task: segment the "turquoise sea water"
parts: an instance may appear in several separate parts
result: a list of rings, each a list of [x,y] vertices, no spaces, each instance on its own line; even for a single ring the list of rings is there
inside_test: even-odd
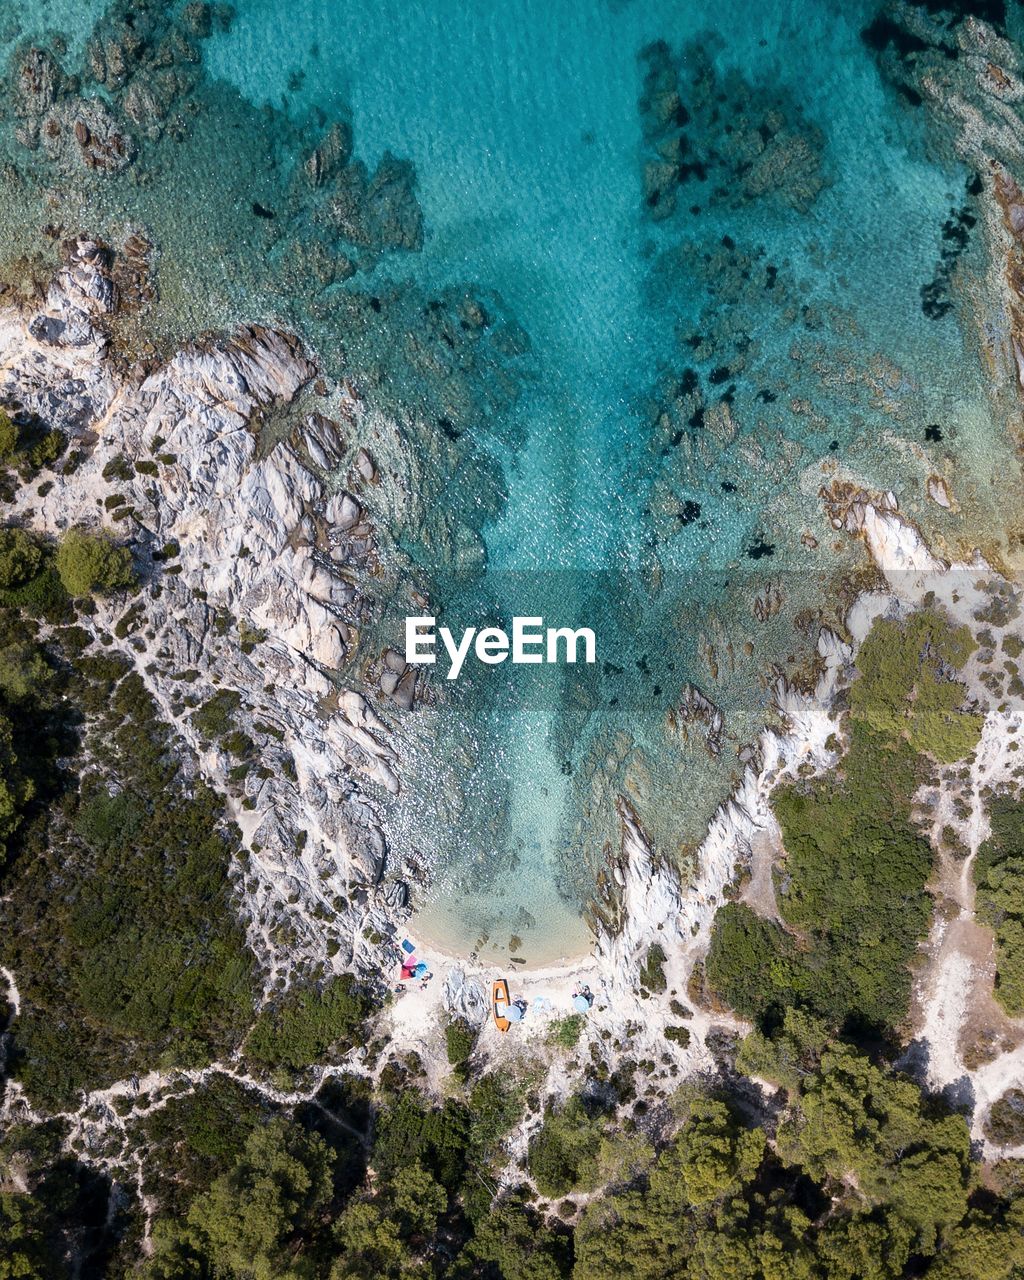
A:
[[[280,164],[331,118],[351,120],[357,154],[372,168],[387,150],[413,162],[425,229],[422,251],[386,255],[369,279],[434,291],[466,283],[495,293],[530,338],[516,399],[496,425],[483,413],[471,429],[502,470],[507,498],[499,517],[483,521],[487,571],[471,578],[438,571],[437,594],[449,619],[474,622],[542,612],[551,623],[595,626],[602,660],[597,670],[478,669],[444,692],[440,706],[401,725],[409,757],[403,798],[388,814],[392,846],[422,853],[438,870],[417,922],[423,934],[454,948],[506,947],[514,934],[533,963],[573,953],[586,943],[580,905],[616,832],[614,797],[628,796],[665,856],[683,861],[739,771],[738,749],[753,739],[769,705],[768,663],[798,664],[814,631],[793,632],[793,615],[821,605],[824,579],[856,561],[848,548],[835,553],[814,497],[825,466],[844,465],[863,481],[920,496],[923,477],[949,454],[967,485],[983,491],[995,449],[979,374],[968,357],[956,310],[932,319],[921,308],[921,286],[934,278],[949,212],[965,206],[970,175],[934,151],[921,112],[883,81],[860,32],[874,14],[869,3],[677,3],[660,0],[369,0],[239,0],[231,27],[204,44],[205,70],[254,108],[244,147],[225,130],[220,160],[238,185],[260,146]],[[821,191],[799,208],[778,189],[753,194],[720,175],[680,187],[677,212],[659,221],[646,203],[642,49],[663,39],[680,62],[683,103],[691,94],[688,146],[705,160],[730,147],[738,104],[776,103],[786,126],[813,139]],[[726,712],[726,744],[711,761],[698,729],[687,740],[670,721],[684,684],[692,679]],[[711,409],[730,418],[718,433],[659,426],[667,392],[691,372]],[[68,7],[19,2],[14,26],[68,27]],[[785,602],[773,620],[755,622],[751,602],[770,589]],[[197,176],[197,191],[230,181],[212,169]],[[401,328],[380,327],[382,349],[403,343]],[[694,86],[704,55],[718,80]],[[178,225],[194,215],[179,182]],[[924,427],[942,423],[943,444],[927,443]]]

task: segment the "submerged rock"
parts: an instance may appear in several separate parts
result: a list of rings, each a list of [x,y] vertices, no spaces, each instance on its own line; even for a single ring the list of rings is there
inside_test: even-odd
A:
[[[660,221],[674,214],[688,186],[698,184],[703,202],[733,204],[769,198],[805,213],[828,182],[823,171],[824,134],[804,118],[795,102],[773,85],[752,86],[736,70],[720,76],[705,40],[688,45],[677,57],[664,40],[648,46],[640,54],[645,73],[640,109],[644,138],[651,152],[643,167],[643,201],[649,217]]]
[[[313,187],[319,187],[334,180],[349,162],[352,152],[352,128],[346,123],[337,122],[330,127],[324,138],[306,159],[303,166],[307,179]]]
[[[715,756],[720,755],[724,718],[720,709],[691,682],[684,686],[675,715],[676,723],[688,738],[688,726],[695,723],[703,725],[706,731],[706,743],[709,754]]]
[[[355,161],[340,168],[329,188],[329,199],[323,214],[324,221],[342,238],[358,248],[375,254],[394,249],[419,250],[422,246],[423,231],[421,210],[415,196],[415,172],[411,162],[398,159],[388,150],[371,176],[362,161]]]
[[[137,153],[137,146],[131,134],[121,126],[111,110],[100,99],[86,100],[72,98],[60,104],[45,117],[40,128],[42,144],[48,158],[60,169],[66,172],[77,163],[85,168],[108,173],[118,173],[132,163]]]
[[[948,510],[955,510],[955,504],[945,480],[941,477],[932,474],[927,481],[926,489],[928,497],[938,505]]]

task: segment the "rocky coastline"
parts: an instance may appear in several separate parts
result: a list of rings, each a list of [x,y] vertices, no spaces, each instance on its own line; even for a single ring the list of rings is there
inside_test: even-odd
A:
[[[430,952],[433,982],[396,993],[393,981],[434,868],[413,842],[389,839],[388,812],[409,787],[409,720],[429,718],[444,696],[398,652],[394,617],[428,610],[436,566],[453,582],[479,577],[487,557],[480,530],[503,506],[505,478],[470,427],[520,447],[501,415],[519,394],[513,367],[529,346],[496,300],[457,289],[426,304],[413,286],[376,282],[346,305],[419,317],[402,359],[426,377],[430,415],[403,409],[390,366],[360,367],[361,349],[330,349],[302,324],[243,323],[182,342],[139,343],[135,318],[158,297],[157,245],[134,224],[112,241],[51,227],[58,270],[0,295],[0,405],[20,428],[59,429],[68,454],[10,495],[8,519],[50,546],[70,529],[106,530],[131,551],[139,592],[103,594],[76,612],[86,654],[121,656],[156,703],[186,778],[211,785],[238,840],[231,895],[257,966],[256,1015],[291,991],[352,975],[377,1001],[363,1044],[311,1059],[288,1080],[253,1069],[240,1046],[203,1065],[161,1063],[82,1093],[74,1105],[50,1115],[15,1080],[6,1084],[0,1121],[66,1124],[64,1148],[125,1184],[135,1176],[129,1130],[179,1097],[224,1076],[270,1105],[314,1104],[329,1083],[348,1076],[375,1087],[395,1062],[413,1063],[436,1098],[451,1087],[446,1032],[456,1022],[473,1031],[475,1060],[500,1069],[530,1055],[537,1098],[511,1135],[500,1190],[512,1191],[548,1108],[576,1091],[587,1057],[607,1076],[641,1062],[643,1106],[663,1104],[683,1083],[728,1074],[748,1023],[712,995],[704,972],[719,909],[738,900],[774,921],[785,853],[773,802],[778,790],[841,771],[856,656],[876,620],[900,621],[931,602],[987,639],[962,672],[982,738],[962,769],[939,769],[915,798],[916,819],[938,853],[931,930],[918,949],[902,1069],[970,1114],[971,1137],[987,1158],[1024,1158],[1024,1149],[992,1140],[990,1111],[1024,1071],[1024,1030],[1000,1014],[995,1040],[980,1051],[971,1008],[993,1005],[992,937],[975,917],[972,872],[990,828],[987,806],[994,791],[1017,786],[1016,739],[1024,730],[1024,687],[997,690],[986,664],[1020,625],[992,607],[1016,565],[1012,540],[985,548],[928,537],[919,506],[950,520],[971,503],[951,463],[907,449],[918,490],[873,488],[868,465],[847,464],[786,441],[771,463],[740,434],[725,378],[677,380],[657,408],[651,540],[687,539],[703,512],[681,489],[717,466],[725,476],[793,475],[801,509],[815,514],[798,547],[848,552],[846,590],[802,618],[808,652],[767,669],[751,643],[745,670],[768,710],[759,733],[741,741],[717,699],[718,658],[734,672],[734,647],[702,641],[710,683],[684,682],[666,695],[665,738],[732,770],[735,783],[694,847],[674,860],[654,831],[652,792],[622,781],[636,759],[629,735],[587,779],[594,806],[613,807],[615,824],[585,910],[592,946],[566,964],[512,968],[514,993],[530,1007],[528,1046],[499,1036],[489,1016],[493,963],[421,940]],[[132,171],[147,147],[174,134],[200,86],[197,46],[227,14],[207,4],[186,6],[192,37],[162,26],[158,7],[146,6],[146,48],[133,46],[121,5],[88,48],[90,75],[108,94],[96,99],[41,50],[22,50],[17,144],[56,174],[85,171],[99,182]],[[373,174],[354,157],[348,127],[325,123],[276,206],[251,204],[260,226],[289,218],[309,234],[290,247],[317,276],[322,314],[339,306],[335,285],[373,273],[384,254],[420,250],[424,233],[411,166],[388,153]],[[958,81],[959,154],[992,176],[984,227],[1006,316],[990,352],[997,390],[1017,411],[1024,380],[1024,196],[1011,176],[1024,162],[1018,138],[1000,129],[1001,104],[1024,100],[1014,52],[968,19],[958,39],[977,42],[970,64],[986,103],[979,109]],[[780,101],[723,147],[731,199],[761,197],[802,213],[827,189],[818,133]],[[677,62],[661,44],[647,51],[644,193],[653,223],[674,220],[681,149]],[[768,576],[758,580],[749,613],[763,633],[797,611],[798,597]],[[581,986],[594,998],[568,1058],[549,1049]],[[945,57],[928,55],[913,69],[915,93],[947,96]],[[23,1010],[17,971],[0,968],[9,1026]],[[743,560],[770,560],[774,533],[759,527],[746,537]],[[738,280],[753,262],[732,244],[719,259]],[[745,1084],[753,1111],[765,1107],[757,1078]],[[747,279],[737,295],[754,311],[756,286]],[[795,286],[784,313],[795,323]],[[943,851],[955,836],[960,863]],[[148,1248],[150,1207],[141,1192]],[[719,88],[705,65],[706,95]],[[793,414],[814,417],[795,397]]]

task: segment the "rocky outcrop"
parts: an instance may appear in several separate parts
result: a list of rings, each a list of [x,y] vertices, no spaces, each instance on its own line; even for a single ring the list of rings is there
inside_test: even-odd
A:
[[[212,33],[214,21],[227,22],[226,8],[202,3],[187,5],[179,21],[167,5],[133,2],[112,4],[88,42],[82,76],[68,75],[50,51],[34,46],[21,49],[15,56],[13,80],[17,140],[29,150],[42,149],[57,171],[69,176],[84,168],[110,174],[119,173],[132,163],[138,152],[138,138],[158,139],[169,126],[174,112],[197,87],[201,72],[199,51],[195,41]]]
[[[837,479],[818,493],[832,527],[856,534],[863,538],[876,565],[885,573],[939,574],[948,566],[934,555],[920,532],[914,525],[899,514],[896,496],[892,492],[880,493],[865,490],[852,481]]]
[[[361,408],[343,386],[316,398],[318,411],[306,411],[317,366],[292,335],[257,326],[191,344],[164,363],[118,368],[106,327],[119,302],[112,253],[95,242],[79,239],[38,307],[0,311],[0,403],[80,437],[81,461],[39,489],[20,492],[15,516],[44,534],[106,521],[131,535],[145,587],[137,601],[105,600],[83,623],[130,658],[206,777],[224,792],[249,854],[243,902],[252,942],[273,977],[303,960],[332,961],[339,968],[378,963],[361,933],[368,914],[384,934],[389,921],[408,912],[406,873],[390,876],[379,801],[399,788],[392,734],[345,668],[371,607],[359,585],[374,547],[374,534],[357,493],[333,487],[330,477],[347,476],[353,489],[363,482],[356,434]],[[240,766],[235,754],[206,727],[201,708],[227,694],[232,727],[253,745]],[[391,702],[408,707],[400,671]]]
[[[689,683],[684,686],[674,718],[675,722],[685,737],[688,737],[689,725],[700,724],[705,729],[707,750],[712,757],[720,754],[724,719],[721,710],[693,684]]]
[[[836,762],[840,725],[834,695],[848,674],[852,650],[830,631],[822,630],[817,643],[822,672],[813,693],[804,693],[779,680],[775,693],[777,709],[787,728],[783,731],[765,729],[733,795],[714,815],[705,838],[694,855],[689,877],[683,877],[655,854],[634,810],[620,800],[621,844],[609,856],[592,915],[597,979],[609,1003],[608,1023],[617,1033],[630,1035],[631,1052],[672,1053],[686,1072],[710,1069],[711,1062],[705,1038],[716,1027],[742,1028],[734,1019],[695,1008],[687,1016],[692,1041],[682,1050],[664,1038],[664,1028],[676,1018],[695,966],[707,950],[717,909],[726,901],[725,889],[751,860],[753,837],[762,831],[779,840],[778,826],[770,805],[771,793],[778,784],[830,767]],[[675,998],[642,990],[641,972],[654,944],[662,948],[667,989]]]

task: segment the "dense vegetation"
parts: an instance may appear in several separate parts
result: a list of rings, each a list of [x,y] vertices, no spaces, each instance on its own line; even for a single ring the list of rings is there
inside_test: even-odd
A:
[[[602,1128],[599,1119],[590,1114],[582,1099],[573,1096],[562,1107],[548,1109],[543,1125],[530,1143],[528,1154],[528,1169],[540,1194],[550,1197],[562,1196],[573,1190],[592,1190],[598,1176],[597,1159],[602,1140]]]
[[[182,782],[163,727],[138,675],[113,658],[83,656],[67,680],[77,702],[95,716],[89,767],[77,791],[68,790],[57,807],[26,828],[3,913],[10,926],[2,954],[19,976],[24,1004],[13,1038],[12,1068],[34,1099],[50,1107],[66,1105],[78,1090],[147,1065],[199,1065],[238,1041],[252,1014],[251,960],[232,903],[228,875],[230,836],[222,830],[220,801],[205,785]]]
[[[492,1076],[484,1076],[460,1099],[433,1106],[412,1084],[409,1069],[397,1065],[386,1073],[382,1091],[372,1108],[364,1084],[343,1078],[322,1089],[315,1106],[291,1113],[258,1110],[240,1089],[215,1082],[216,1096],[160,1120],[162,1158],[172,1163],[164,1174],[160,1205],[176,1211],[160,1218],[155,1231],[156,1254],[141,1274],[166,1280],[217,1275],[258,1280],[380,1280],[417,1275],[459,1277],[494,1275],[555,1278],[568,1275],[571,1262],[570,1231],[545,1229],[540,1216],[515,1195],[492,1207],[494,1166],[500,1140],[520,1113],[521,1098]]]
[[[119,656],[91,650],[88,633],[78,626],[54,564],[64,552],[9,529],[0,541],[0,574],[8,600],[0,606],[0,836],[7,853],[2,882],[0,960],[17,973],[23,1006],[10,1040],[9,1068],[35,1103],[52,1109],[68,1105],[77,1093],[146,1066],[200,1064],[238,1042],[252,1015],[252,966],[228,878],[232,833],[223,825],[220,801],[208,788],[183,776],[165,727],[139,675]],[[101,555],[118,581],[125,580],[126,553],[102,539]],[[45,644],[36,616],[51,627]]]
[[[775,1039],[754,1033],[741,1049],[740,1065],[779,1085],[785,1093],[773,1142],[762,1129],[752,1128],[726,1099],[698,1096],[686,1105],[681,1132],[660,1151],[642,1183],[591,1204],[577,1230],[574,1280],[752,1279],[888,1280],[910,1274],[954,1279],[1008,1277],[1024,1263],[1024,1206],[979,1188],[964,1120],[926,1104],[916,1087],[828,1037],[823,1024],[790,1012]],[[1017,1174],[1006,1169],[1003,1176],[1011,1185]]]
[[[773,800],[786,854],[776,885],[782,924],[758,918],[745,904],[731,903],[718,914],[706,968],[708,983],[733,1009],[763,1024],[777,1023],[788,1006],[806,1007],[825,1017],[832,1026],[890,1035],[906,1013],[910,984],[909,961],[930,920],[931,900],[925,889],[932,867],[932,848],[913,823],[913,794],[935,764],[959,759],[976,745],[981,725],[977,714],[961,709],[965,688],[951,676],[970,654],[974,643],[967,628],[952,628],[935,610],[925,610],[900,623],[878,620],[859,651],[850,698],[847,748],[839,767],[825,776],[780,789]]]
[[[995,796],[988,808],[992,834],[980,847],[974,869],[978,887],[976,908],[978,917],[994,927],[996,938],[996,997],[1009,1014],[1018,1016],[1024,1013],[1024,805],[1011,796]]]
[[[245,1055],[249,1060],[267,1069],[282,1067],[297,1071],[328,1056],[328,1051],[343,1052],[355,1044],[371,1005],[370,998],[358,989],[351,975],[345,974],[320,986],[301,986],[292,988],[278,1001],[262,1010],[246,1040]]]
[[[967,1124],[891,1069],[831,1035],[823,1022],[792,1009],[772,1034],[753,1032],[739,1048],[737,1067],[777,1086],[772,1126],[761,1128],[727,1090],[686,1085],[655,1113],[589,1078],[569,1104],[548,1112],[529,1152],[530,1184],[498,1189],[503,1139],[523,1112],[525,1089],[506,1073],[485,1075],[440,1104],[419,1092],[416,1062],[386,1066],[378,1086],[345,1074],[325,1084],[312,1102],[291,1109],[270,1103],[248,1088],[220,1074],[130,1125],[129,1139],[143,1154],[144,1188],[153,1216],[154,1256],[140,1258],[138,1212],[105,1222],[102,1178],[59,1153],[60,1126],[21,1127],[0,1146],[0,1177],[21,1187],[0,1197],[0,1229],[9,1276],[53,1280],[68,1276],[67,1249],[74,1239],[88,1276],[150,1280],[504,1280],[958,1280],[1014,1280],[1024,1265],[1024,1169],[1005,1161],[984,1176],[972,1161]]]

